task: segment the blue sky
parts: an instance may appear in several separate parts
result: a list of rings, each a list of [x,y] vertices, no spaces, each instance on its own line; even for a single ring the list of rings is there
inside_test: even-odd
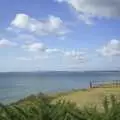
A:
[[[119,64],[120,58],[120,12],[119,14],[120,6],[120,2],[117,0],[55,0],[0,0],[0,6],[1,10],[0,11],[0,72],[17,71],[25,71],[48,70],[77,70],[81,71],[86,70],[119,70],[120,68]]]

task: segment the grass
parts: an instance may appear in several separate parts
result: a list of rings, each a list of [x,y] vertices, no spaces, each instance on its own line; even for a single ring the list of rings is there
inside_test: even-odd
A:
[[[116,96],[111,95],[109,100],[108,97],[104,97],[104,99],[102,102],[103,109],[104,110],[100,111],[95,107],[97,106],[91,107],[85,107],[82,109],[78,107],[75,103],[63,101],[59,101],[54,104],[51,104],[51,101],[47,100],[47,96],[44,100],[43,98],[38,100],[40,102],[38,102],[32,106],[31,105],[21,106],[20,104],[4,105],[0,104],[0,120],[119,120],[120,118],[120,102],[114,97]],[[32,95],[32,99],[33,101],[33,97]]]
[[[33,106],[38,103],[39,103],[39,99],[44,98],[44,99],[46,98],[52,101],[51,103],[54,104],[58,101],[61,100],[69,101],[74,103],[79,107],[83,108],[85,106],[97,105],[98,108],[101,108],[101,104],[103,104],[101,102],[104,98],[104,96],[110,96],[111,94],[116,96],[118,100],[119,98],[120,100],[120,88],[94,88],[90,89],[74,89],[70,91],[65,92],[61,92],[52,94],[45,95],[41,93],[37,95],[31,95],[14,103],[11,104],[18,104],[22,106]]]
[[[77,106],[83,107],[87,105],[93,105],[97,104],[99,108],[100,104],[101,106],[101,102],[104,98],[104,96],[108,96],[112,94],[113,95],[117,96],[118,99],[120,96],[120,88],[91,88],[93,89],[79,90],[73,91],[66,94],[61,95],[63,94],[60,95],[60,96],[53,100],[53,103],[57,101],[58,100],[64,99],[62,100],[64,100],[73,102],[77,104]]]
[[[18,101],[18,102],[7,105],[0,104],[0,120],[119,120],[120,118],[120,88],[92,88],[94,89],[90,89],[74,90],[66,92],[62,92],[58,94],[45,95],[41,93],[37,95],[32,95]]]
[[[50,99],[54,105],[57,101],[62,100],[69,101],[75,103],[76,103],[77,106],[82,107],[86,106],[97,105],[98,108],[100,108],[102,103],[101,102],[104,98],[104,96],[108,96],[108,98],[111,94],[116,96],[118,100],[119,98],[120,100],[120,88],[94,88],[90,89],[74,89],[70,91],[65,92],[61,92],[47,95],[43,96],[45,95],[41,93],[37,95],[31,95],[12,104],[19,104],[23,106],[29,105],[33,105],[38,103],[40,98],[42,97],[42,98],[46,97]]]

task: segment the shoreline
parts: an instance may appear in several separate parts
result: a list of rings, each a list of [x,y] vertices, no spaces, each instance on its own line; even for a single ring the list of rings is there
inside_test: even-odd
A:
[[[9,105],[14,104],[18,103],[17,104],[27,101],[35,101],[37,99],[41,99],[43,97],[47,97],[53,100],[58,98],[64,96],[77,92],[84,91],[88,91],[89,88],[86,88],[82,89],[73,89],[65,91],[60,92],[48,93],[44,93],[40,92],[36,94],[31,94],[18,100],[14,101],[10,103],[7,104]]]
[[[0,103],[7,105],[5,104],[10,104],[19,103],[23,101],[23,102],[27,100],[30,100],[36,98],[34,99],[39,98],[39,99],[44,96],[48,97],[52,99],[56,99],[61,97],[64,96],[65,96],[76,93],[77,92],[82,92],[89,91],[93,90],[97,88],[97,89],[100,88],[102,89],[107,88],[112,88],[110,89],[115,88],[119,88],[120,86],[120,81],[117,80],[115,81],[118,81],[118,84],[114,83],[114,84],[111,83],[107,84],[109,83],[105,84],[98,84],[95,88],[94,85],[91,89],[90,87],[85,88],[81,88],[77,89],[79,88],[75,89],[65,90],[60,91],[48,92],[44,92],[34,93],[21,97],[20,99],[6,100],[3,102]]]
[[[0,100],[0,103],[7,105],[15,103],[19,101],[21,101],[27,98],[30,98],[32,96],[36,97],[34,96],[38,97],[42,95],[45,95],[49,97],[54,97],[55,98],[66,95],[73,93],[77,91],[85,91],[89,88],[81,88],[77,89],[72,89],[59,91],[47,92],[41,92],[31,93],[33,94],[30,93],[27,95],[20,97],[22,98],[16,99],[12,99],[8,100],[10,99]]]

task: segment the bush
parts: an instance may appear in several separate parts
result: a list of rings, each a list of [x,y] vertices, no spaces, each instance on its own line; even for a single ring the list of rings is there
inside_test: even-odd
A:
[[[96,106],[92,107],[86,107],[83,109],[78,108],[76,104],[69,102],[63,101],[59,101],[55,103],[57,104],[51,104],[50,101],[45,100],[47,99],[39,99],[37,103],[37,105],[31,106],[24,106],[24,107],[18,104],[4,105],[0,104],[0,120],[119,120],[120,118],[120,102],[114,97],[116,96],[111,95],[109,100],[108,97],[105,97],[103,101],[103,110],[101,111],[96,108]]]

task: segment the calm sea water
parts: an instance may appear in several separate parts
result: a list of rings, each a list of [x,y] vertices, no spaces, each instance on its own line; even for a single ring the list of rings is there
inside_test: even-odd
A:
[[[120,80],[120,72],[33,72],[29,73],[0,73],[0,102],[5,103],[9,103],[17,100],[31,94],[42,92],[46,93],[54,92],[65,91],[73,89],[85,88],[89,87],[89,84],[90,80]]]

